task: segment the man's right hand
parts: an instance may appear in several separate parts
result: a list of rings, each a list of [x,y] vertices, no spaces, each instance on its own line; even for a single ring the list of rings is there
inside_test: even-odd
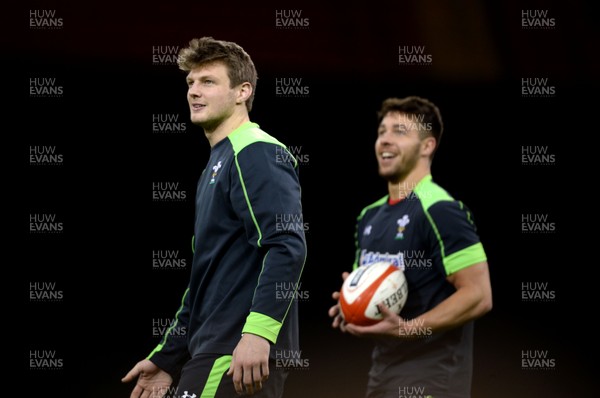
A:
[[[130,398],[162,398],[167,392],[173,381],[172,377],[166,372],[162,370],[152,362],[150,360],[144,359],[136,364],[121,381],[124,383],[131,382],[137,377],[137,383],[130,396]]]

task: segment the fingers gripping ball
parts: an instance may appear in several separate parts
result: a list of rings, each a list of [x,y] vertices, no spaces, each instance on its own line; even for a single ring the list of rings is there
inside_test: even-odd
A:
[[[406,302],[408,290],[406,278],[402,270],[388,262],[378,262],[369,265],[358,267],[346,278],[341,289],[340,304],[341,314],[346,322],[363,326],[372,325],[382,320],[382,315],[376,305],[383,302],[392,312],[399,313]]]

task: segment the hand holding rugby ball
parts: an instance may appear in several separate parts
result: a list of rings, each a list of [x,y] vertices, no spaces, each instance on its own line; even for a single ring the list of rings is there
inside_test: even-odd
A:
[[[339,302],[342,316],[347,323],[363,326],[373,325],[382,319],[382,315],[376,305],[381,303],[387,306],[392,312],[399,313],[406,302],[408,290],[406,278],[402,270],[387,262],[378,262],[372,264],[358,267],[347,277],[342,286]]]

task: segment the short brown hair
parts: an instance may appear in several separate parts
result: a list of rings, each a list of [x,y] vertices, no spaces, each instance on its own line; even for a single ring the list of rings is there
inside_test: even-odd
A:
[[[436,151],[439,145],[443,131],[443,124],[441,114],[437,106],[427,99],[415,96],[411,96],[404,98],[389,98],[383,101],[380,111],[378,113],[378,123],[389,113],[394,112],[419,116],[419,122],[425,124],[429,128],[419,130],[422,137],[432,135],[436,140]]]
[[[216,40],[211,37],[194,38],[189,42],[189,46],[180,50],[178,60],[178,65],[181,70],[187,72],[201,65],[217,61],[222,62],[227,66],[230,83],[230,87],[234,87],[246,82],[251,83],[253,90],[246,102],[247,111],[251,111],[258,78],[255,67],[248,53],[246,53],[242,47],[235,43],[226,41]]]

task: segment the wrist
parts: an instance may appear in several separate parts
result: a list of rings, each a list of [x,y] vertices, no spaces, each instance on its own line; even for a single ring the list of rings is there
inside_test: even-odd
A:
[[[403,339],[407,338],[411,338],[413,335],[413,323],[400,318],[399,323],[398,333],[398,337]]]
[[[241,334],[241,338],[252,339],[258,339],[263,340],[270,343],[269,340],[264,337],[257,334],[246,332],[245,332]]]

